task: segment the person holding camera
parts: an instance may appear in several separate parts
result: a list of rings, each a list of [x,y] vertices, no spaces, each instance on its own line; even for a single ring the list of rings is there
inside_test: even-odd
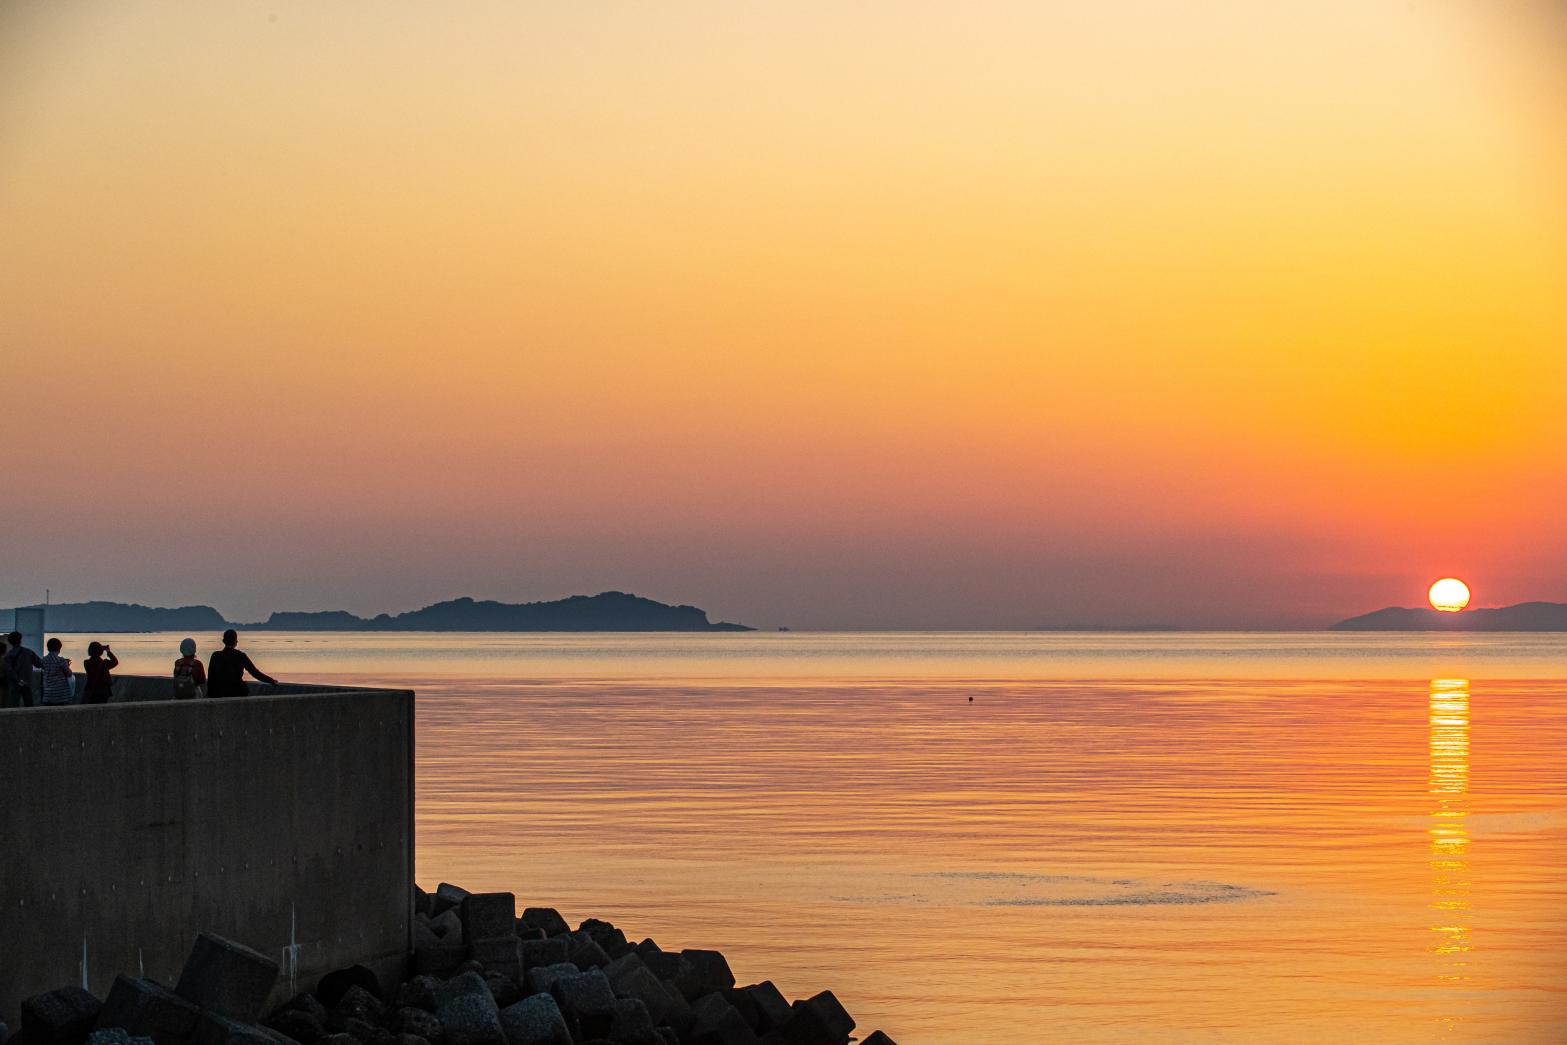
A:
[[[112,669],[118,667],[119,661],[108,645],[93,641],[88,644],[88,658],[84,664],[85,681],[81,703],[86,704],[104,704],[110,701],[112,694]]]

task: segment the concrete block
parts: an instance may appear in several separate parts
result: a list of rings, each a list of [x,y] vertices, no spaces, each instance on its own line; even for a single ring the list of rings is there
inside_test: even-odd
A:
[[[522,989],[515,980],[496,972],[485,973],[485,981],[498,1008],[504,1008],[522,999],[524,994]]]
[[[382,997],[382,989],[378,978],[373,971],[365,966],[357,964],[326,973],[318,981],[315,993],[318,1000],[328,1009],[335,1007],[350,989],[357,986],[378,1000]]]
[[[624,933],[618,928],[611,927],[601,932],[590,932],[591,936],[612,960],[632,951],[632,946],[627,940]]]
[[[435,998],[437,1015],[451,1001],[464,996],[477,996],[489,1000],[492,996],[482,975],[473,971],[467,971],[450,979],[435,989]]]
[[[266,1021],[266,1026],[303,1045],[312,1045],[327,1034],[323,1021],[309,1012],[298,1009],[288,1009],[276,1013]]]
[[[300,1045],[296,1040],[276,1030],[265,1025],[257,1025],[257,1029],[261,1031],[274,1045]]]
[[[606,967],[610,962],[610,958],[598,944],[589,937],[580,940],[570,951],[568,960],[583,970]]]
[[[330,1010],[329,1022],[345,1023],[350,1020],[356,1020],[372,1026],[379,1026],[386,1020],[387,1012],[385,1004],[376,996],[362,986],[356,984],[349,987]]]
[[[519,919],[515,926],[515,934],[519,940],[545,940],[547,937],[543,930],[535,927],[528,926]]]
[[[797,1001],[792,1005],[793,1015],[779,1032],[779,1039],[787,1045],[842,1045],[847,1042],[855,1024],[853,1020],[830,991],[824,991],[810,999]]]
[[[832,1032],[847,1038],[855,1027],[856,1023],[829,989],[820,993],[807,1000],[804,1004],[819,1013]]]
[[[506,1045],[506,1040],[499,1018],[499,1011],[486,986],[482,994],[464,993],[452,997],[441,1005],[437,1014],[444,1029],[446,1045]]]
[[[498,972],[520,982],[523,969],[519,941],[515,936],[508,934],[499,938],[483,940],[470,940],[468,947],[471,958],[480,962],[485,972]]]
[[[362,1042],[368,1043],[382,1032],[382,1028],[356,1016],[339,1014],[335,1009],[328,1017],[325,1025],[328,1032],[333,1034],[344,1033],[351,1035]]]
[[[433,918],[446,910],[458,907],[469,894],[466,890],[449,883],[440,883],[431,898],[431,914]]]
[[[393,1008],[397,1010],[409,1007],[417,1008],[433,1013],[437,1007],[435,992],[439,988],[441,981],[431,975],[417,975],[408,981],[400,985],[394,995]]]
[[[421,888],[416,883],[413,887],[413,909],[416,916],[421,914],[426,916],[430,915],[431,899],[430,895]]]
[[[732,1007],[720,1022],[708,1026],[692,1033],[688,1040],[695,1045],[760,1045],[761,1040],[738,1013]]]
[[[439,940],[432,944],[421,944],[416,942],[413,965],[413,971],[420,976],[446,977],[454,973],[467,958],[467,948],[459,939],[453,941]]]
[[[572,1038],[567,1023],[553,996],[547,993],[539,993],[523,999],[502,1010],[500,1016],[508,1045],[572,1045]]]
[[[617,998],[609,1035],[610,1039],[618,1045],[661,1045],[662,1040],[655,1030],[654,1022],[646,1006],[639,1000],[632,998]]]
[[[547,907],[527,907],[523,913],[520,920],[526,925],[543,930],[550,937],[567,934],[569,926],[556,909]]]
[[[747,995],[759,1018],[759,1022],[754,1024],[759,1033],[766,1033],[780,1028],[789,1021],[793,1011],[788,1001],[770,980],[740,988]],[[742,1008],[742,1015],[747,1015],[746,1010]]]
[[[274,1041],[253,1024],[228,1018],[211,1011],[203,1011],[197,1019],[191,1045],[274,1045]]]
[[[746,991],[742,988],[735,987],[713,992],[726,1000],[738,1011],[749,1026],[761,1034],[761,1015],[756,1003]]]
[[[519,941],[519,951],[524,971],[537,967],[568,962],[568,942],[563,939],[524,939]]]
[[[689,1033],[689,1040],[696,1045],[759,1045],[757,1036],[738,1011],[719,992],[709,992],[692,1006],[695,1022]]]
[[[326,1007],[312,994],[308,992],[300,992],[279,1008],[278,1012],[297,1010],[308,1013],[320,1020],[324,1020],[327,1012]]]
[[[700,999],[691,1006],[692,1012],[699,1027],[716,1022],[728,1011],[734,1007],[719,992],[713,992]]]
[[[464,899],[459,908],[464,937],[468,941],[495,939],[505,937],[515,937],[516,912],[514,894],[507,892],[471,894]]]
[[[456,909],[449,909],[431,918],[430,929],[441,939],[449,941],[460,941],[464,939],[462,919]]]
[[[444,1029],[438,1017],[432,1012],[422,1008],[405,1007],[397,1010],[392,1019],[392,1027],[398,1034],[409,1034],[422,1038],[430,1045],[441,1045],[444,1040]]]
[[[526,987],[529,994],[545,993],[549,992],[555,981],[563,975],[574,975],[581,971],[567,961],[547,966],[532,968],[526,974]]]
[[[120,1028],[136,1036],[150,1037],[158,1045],[184,1045],[193,1034],[199,1010],[192,1002],[151,981],[119,975],[115,980],[96,1022],[98,1028]]]
[[[654,1024],[668,1024],[677,1027],[686,1022],[682,1017],[682,1013],[689,1012],[683,997],[655,977],[644,965],[622,967],[618,978],[612,979],[612,986],[619,997],[637,999],[645,1006]]]
[[[20,1004],[21,1030],[36,1045],[80,1045],[92,1030],[104,1003],[82,987],[61,988],[27,998]]]
[[[896,1045],[896,1042],[883,1032],[879,1030],[877,1030],[863,1040],[859,1045]]]
[[[680,956],[678,952],[648,951],[638,951],[640,957],[649,970],[662,980],[673,982],[677,977],[680,966]]]
[[[243,945],[211,933],[199,933],[187,958],[175,989],[175,993],[203,1009],[232,1020],[253,1023],[258,1019],[276,982],[279,971],[278,962]]]
[[[573,975],[562,975],[551,985],[550,990],[568,1021],[575,1029],[574,1037],[581,1039],[601,1038],[607,1034],[612,1023],[615,1006],[615,996],[608,980],[601,970],[595,969]]]
[[[735,985],[734,977],[723,955],[716,950],[688,949],[680,952],[679,964],[675,977],[676,984],[687,999],[694,1002],[703,995]]]
[[[605,974],[610,980],[612,985],[618,990],[617,978],[635,968],[645,969],[646,967],[639,956],[634,953],[628,953],[610,962],[604,969]]]

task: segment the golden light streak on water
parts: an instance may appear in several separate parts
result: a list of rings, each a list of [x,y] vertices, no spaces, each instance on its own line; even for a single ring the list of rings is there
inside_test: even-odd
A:
[[[1470,840],[1466,822],[1470,748],[1469,727],[1470,682],[1466,679],[1433,679],[1430,684],[1429,737],[1430,766],[1429,789],[1432,799],[1430,834],[1431,902],[1436,939],[1430,950],[1442,961],[1437,975],[1441,982],[1462,987],[1469,979],[1471,942],[1469,917],[1471,884],[1468,854]],[[1440,1023],[1451,1034],[1456,1028],[1453,1016],[1440,1017]]]

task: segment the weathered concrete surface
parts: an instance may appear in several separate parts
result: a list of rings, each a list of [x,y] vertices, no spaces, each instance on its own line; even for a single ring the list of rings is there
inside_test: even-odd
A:
[[[117,972],[175,984],[197,932],[210,931],[252,947],[282,965],[274,1000],[310,985],[330,969],[362,962],[393,979],[412,947],[414,700],[411,692],[287,686],[279,696],[0,710],[0,990],[0,1019],[15,1023],[22,998],[81,980],[84,960],[88,989],[105,998]],[[164,680],[116,679],[116,697],[160,693]]]
[[[176,693],[172,677],[118,676],[114,677],[112,703],[174,700]],[[366,692],[348,687],[289,683],[272,686],[246,680],[251,695],[295,695],[340,692]],[[77,692],[79,697],[85,685],[85,676],[77,672]]]

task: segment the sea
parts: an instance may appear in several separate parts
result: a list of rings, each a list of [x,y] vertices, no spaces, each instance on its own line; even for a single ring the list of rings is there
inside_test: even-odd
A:
[[[520,905],[556,906],[571,921],[599,917],[668,948],[718,948],[742,983],[771,979],[791,999],[831,988],[867,1033],[880,1027],[902,1045],[1059,1042],[1567,1042],[1567,634],[1073,633],[426,634],[250,632],[241,645],[279,679],[407,687],[417,691],[417,879],[516,893]],[[126,673],[163,673],[176,657],[179,634],[111,636]]]

